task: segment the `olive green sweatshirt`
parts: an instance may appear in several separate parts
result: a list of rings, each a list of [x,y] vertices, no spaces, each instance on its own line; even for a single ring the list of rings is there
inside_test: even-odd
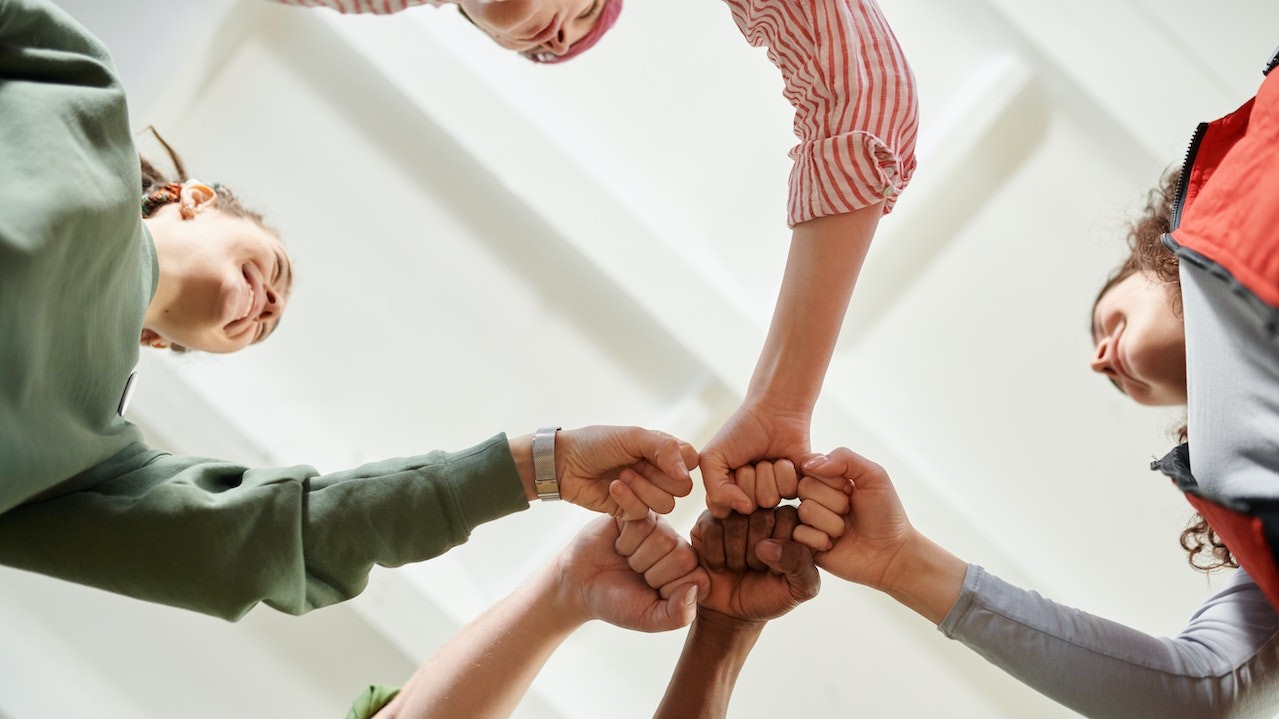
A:
[[[44,0],[0,0],[0,563],[234,620],[260,602],[293,614],[347,599],[363,590],[371,565],[394,566],[433,557],[466,540],[474,526],[529,506],[507,442],[501,435],[465,451],[394,459],[324,476],[309,466],[255,470],[224,461],[169,454],[145,445],[139,431],[119,414],[122,392],[137,361],[142,323],[158,277],[154,247],[141,221],[139,161],[130,133],[124,92],[105,46],[54,5]]]

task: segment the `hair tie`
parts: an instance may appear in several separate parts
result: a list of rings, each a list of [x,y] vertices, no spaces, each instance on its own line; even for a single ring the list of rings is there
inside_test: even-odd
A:
[[[181,195],[181,185],[174,183],[169,183],[141,198],[141,212],[143,218],[147,218],[162,206],[178,201]]]

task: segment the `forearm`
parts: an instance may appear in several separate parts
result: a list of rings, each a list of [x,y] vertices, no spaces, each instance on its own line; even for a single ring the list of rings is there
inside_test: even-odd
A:
[[[585,617],[566,609],[556,596],[557,583],[549,568],[544,568],[512,594],[465,627],[420,667],[395,700],[377,715],[377,719],[429,719],[437,717],[465,717],[472,719],[507,717],[517,706],[543,665],[558,646],[585,621]]]
[[[817,398],[838,337],[851,295],[882,212],[880,203],[851,212],[815,219],[795,226],[784,276],[768,334],[750,384],[748,397],[781,411],[809,414]]]
[[[1205,603],[1176,638],[1159,638],[1048,600],[1036,593],[1016,588],[974,566],[968,571],[962,596],[939,629],[950,638],[957,639],[1025,684],[1088,717],[1119,717],[1150,716],[1205,719],[1213,717],[1272,716],[1279,699],[1279,619],[1255,585],[1241,574]]]
[[[935,624],[940,624],[952,609],[961,594],[968,564],[923,535],[916,532],[884,578],[883,591],[904,605]]]
[[[725,717],[737,678],[765,623],[734,619],[708,610],[700,609],[688,633],[684,647],[666,692],[655,714],[655,719],[709,719]]]
[[[325,476],[306,466],[254,470],[228,462],[144,451],[126,452],[79,475],[71,486],[0,515],[0,563],[148,600],[236,620],[260,601],[293,615],[344,600],[362,591],[372,564],[395,566],[432,557],[466,541],[473,526],[528,507],[506,440],[499,436],[467,450],[391,460]]]

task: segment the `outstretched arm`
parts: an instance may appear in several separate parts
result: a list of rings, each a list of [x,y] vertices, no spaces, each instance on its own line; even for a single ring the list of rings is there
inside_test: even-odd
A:
[[[702,451],[702,467],[709,509],[718,517],[767,505],[733,484],[731,471],[758,460],[786,458],[800,464],[809,450],[809,419],[829,364],[852,292],[879,220],[891,207],[913,174],[918,112],[913,75],[887,22],[873,0],[815,0],[778,14],[775,4],[766,0],[726,0],[738,27],[751,44],[768,47],[795,108],[794,131],[800,143],[790,153],[795,162],[790,178],[788,218],[793,233],[784,277],[767,338],[742,405]]]
[[[709,719],[725,717],[736,680],[750,652],[768,620],[781,616],[818,593],[820,579],[809,550],[789,539],[798,521],[794,508],[785,506],[772,510],[760,510],[749,516],[733,515],[721,521],[704,512],[691,533],[692,542],[710,576],[710,591],[701,602],[670,682],[655,717],[661,719]]]
[[[798,465],[809,453],[809,428],[812,410],[819,394],[853,289],[882,212],[881,203],[846,213],[810,220],[795,227],[784,278],[767,337],[743,403],[701,452],[701,464],[710,510],[721,518],[730,510],[745,513],[778,503],[765,495],[751,496],[734,482],[733,470],[761,459],[788,459]]]
[[[1157,637],[1052,601],[1034,592],[1009,585],[974,565],[968,565],[918,532],[909,522],[884,469],[844,448],[804,465],[807,476],[799,481],[805,522],[829,528],[825,504],[841,505],[842,484],[852,483],[851,509],[843,516],[847,526],[830,551],[817,554],[817,564],[841,578],[880,589],[939,626],[944,635],[958,640],[1023,683],[1086,716],[1123,718],[1138,716],[1185,718],[1254,716],[1272,713],[1279,702],[1279,618],[1254,582],[1241,572],[1197,611],[1187,626],[1174,638]]]
[[[397,697],[376,715],[376,719],[422,719],[463,716],[472,719],[506,717],[513,711],[548,658],[569,635],[588,620],[601,619],[622,627],[649,632],[664,631],[687,625],[692,619],[696,597],[708,583],[689,546],[664,522],[652,514],[641,521],[620,523],[610,518],[598,518],[581,530],[570,545],[511,594],[460,631],[416,672]],[[632,556],[620,555],[614,546],[630,549]],[[661,587],[668,587],[667,598],[658,593]],[[654,578],[654,586],[646,582],[646,575]]]

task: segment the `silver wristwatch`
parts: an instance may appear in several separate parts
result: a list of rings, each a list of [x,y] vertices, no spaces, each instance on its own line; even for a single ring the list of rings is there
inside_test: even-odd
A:
[[[560,495],[554,454],[556,434],[561,427],[549,427],[537,429],[532,438],[532,450],[535,479],[535,489],[540,500],[545,501],[560,500]]]

